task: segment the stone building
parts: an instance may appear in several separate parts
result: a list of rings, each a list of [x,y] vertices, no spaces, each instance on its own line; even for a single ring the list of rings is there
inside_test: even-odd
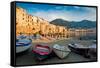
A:
[[[51,24],[47,21],[39,17],[33,16],[28,14],[24,9],[17,7],[16,8],[16,35],[18,35],[22,33],[28,35],[32,35],[38,33],[42,35],[47,35],[51,34],[53,36],[60,34],[62,35],[66,35],[66,34],[68,31],[65,27],[61,26],[59,26]]]

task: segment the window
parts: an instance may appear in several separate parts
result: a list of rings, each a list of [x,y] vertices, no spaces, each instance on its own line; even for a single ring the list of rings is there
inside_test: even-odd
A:
[[[35,28],[31,29],[34,30],[35,30]]]
[[[29,19],[29,16],[28,17]]]
[[[24,18],[23,19],[24,21]]]
[[[29,23],[29,18],[28,21]]]
[[[24,17],[24,12],[23,15]]]

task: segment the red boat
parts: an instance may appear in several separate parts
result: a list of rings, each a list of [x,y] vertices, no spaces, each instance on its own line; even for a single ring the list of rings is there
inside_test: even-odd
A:
[[[50,47],[45,45],[41,45],[39,44],[37,45],[36,45],[32,51],[33,52],[35,57],[39,60],[43,60],[47,58],[48,58],[48,57],[51,53],[52,51]]]

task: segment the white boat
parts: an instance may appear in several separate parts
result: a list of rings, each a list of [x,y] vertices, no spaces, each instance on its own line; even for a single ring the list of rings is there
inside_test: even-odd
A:
[[[23,34],[21,35],[19,35],[15,38],[20,39],[25,39],[27,36]]]
[[[53,46],[53,50],[58,57],[62,59],[66,57],[71,51],[70,50],[67,46],[63,46],[56,44]]]
[[[20,39],[16,41],[16,53],[18,53],[28,50],[31,46],[32,44],[31,43],[32,41],[28,39]]]

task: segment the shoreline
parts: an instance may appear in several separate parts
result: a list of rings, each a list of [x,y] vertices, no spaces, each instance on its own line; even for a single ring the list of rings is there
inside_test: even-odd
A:
[[[42,40],[44,41],[38,40],[34,41],[33,39],[32,44],[33,47],[38,44],[40,44],[47,45],[51,47],[55,44],[63,45],[64,46],[68,46],[68,44],[75,43],[86,46],[91,46],[93,44],[93,40],[82,40],[70,38],[63,38],[65,39],[52,40],[48,42],[49,41],[46,41]]]

